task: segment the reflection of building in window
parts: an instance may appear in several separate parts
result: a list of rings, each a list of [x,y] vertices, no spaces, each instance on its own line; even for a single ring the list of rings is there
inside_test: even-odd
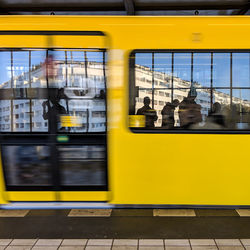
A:
[[[105,91],[105,79],[103,62],[88,61],[85,68],[84,56],[82,51],[83,60],[69,60],[65,65],[65,61],[55,60],[55,62],[58,68],[58,75],[50,87],[57,88],[64,88],[64,92],[67,99],[61,98],[60,103],[65,109],[69,115],[81,117],[83,123],[81,127],[70,128],[70,132],[105,132],[106,128],[106,122]],[[19,132],[30,131],[31,127],[33,131],[44,132],[48,132],[48,122],[43,119],[43,108],[42,103],[47,100],[36,96],[37,99],[30,100],[23,98],[24,99],[8,100],[1,100],[0,103],[1,107],[0,114],[0,125],[1,131],[10,131],[11,127],[11,120],[13,123],[13,131]],[[34,89],[39,88],[47,88],[47,83],[42,62],[41,64],[31,66],[30,73],[28,67],[25,68],[26,72],[14,76],[14,78],[0,84],[0,89],[8,89],[12,86],[16,88],[30,88]],[[86,78],[86,69],[89,75]]]
[[[175,99],[181,101],[187,96],[192,82],[184,80],[178,77],[173,77],[173,84],[174,88],[171,90],[171,83],[172,79],[171,75],[163,72],[158,72],[154,71],[154,75],[152,69],[148,67],[136,64],[135,67],[135,86],[139,88],[138,95],[135,99],[135,114],[143,105],[143,101],[144,97],[149,96],[152,102],[152,104],[158,115],[158,119],[155,123],[155,127],[161,127],[162,120],[161,111],[166,103],[171,103]],[[237,111],[241,113],[241,117],[244,115],[243,106],[246,114],[249,116],[250,110],[250,101],[242,98],[234,97],[234,95],[230,101],[230,94],[225,93],[217,89],[213,89],[213,94],[212,99],[210,95],[211,92],[209,87],[205,88],[201,88],[203,87],[200,83],[194,82],[194,85],[197,90],[197,96],[195,100],[197,104],[201,105],[201,113],[203,122],[205,122],[211,108],[211,98],[213,101],[213,103],[218,102],[221,104],[224,109],[225,113],[226,107],[230,107],[230,104],[236,106]],[[177,107],[174,113],[175,126],[180,126],[178,111]],[[154,77],[154,87],[153,88],[152,79]],[[239,119],[234,122],[240,122]],[[249,119],[248,123],[250,123],[250,117]],[[163,88],[165,89],[158,89]]]

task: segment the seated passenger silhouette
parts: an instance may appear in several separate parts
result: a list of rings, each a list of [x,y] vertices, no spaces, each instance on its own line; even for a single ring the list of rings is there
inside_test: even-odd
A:
[[[185,97],[179,105],[179,109],[178,114],[179,112],[180,127],[186,129],[190,128],[193,125],[198,123],[202,121],[201,109],[201,105],[197,104],[195,101],[197,94],[196,89],[195,91],[194,87],[191,87],[187,97]]]
[[[222,129],[226,127],[226,124],[225,119],[221,112],[221,107],[220,103],[216,102],[212,105],[212,109],[209,113],[205,124],[202,128],[203,129]]]
[[[155,127],[154,122],[158,119],[156,111],[149,106],[150,102],[150,98],[148,97],[144,97],[144,106],[141,108],[137,110],[137,115],[144,115],[146,120],[146,122],[145,126],[148,128],[153,128]]]
[[[217,102],[215,102],[212,107],[212,110],[210,114],[209,113],[209,117],[213,118],[211,120],[211,121],[216,124],[221,125],[219,126],[225,127],[225,121],[224,117],[221,112],[221,104]]]
[[[162,127],[165,128],[169,129],[174,128],[175,121],[174,118],[174,113],[175,109],[179,104],[179,102],[176,98],[172,103],[168,102],[166,103],[161,112],[162,116]]]

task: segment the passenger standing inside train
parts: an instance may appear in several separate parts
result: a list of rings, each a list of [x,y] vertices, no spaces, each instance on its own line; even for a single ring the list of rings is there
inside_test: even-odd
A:
[[[65,114],[67,113],[65,108],[60,104],[60,99],[65,98],[64,90],[62,89],[55,89],[57,90],[51,89],[49,92],[49,100],[42,103],[43,109],[43,118],[44,120],[48,120],[49,126],[50,131],[56,132],[59,128],[60,131],[62,131],[66,129],[64,127],[60,127],[60,116]]]
[[[144,106],[141,108],[137,110],[137,115],[144,115],[146,119],[146,127],[149,128],[153,128],[155,127],[154,123],[158,118],[156,111],[149,106],[150,104],[150,98],[148,97],[144,97]]]
[[[180,122],[180,127],[186,129],[196,129],[191,125],[197,124],[202,121],[201,109],[201,105],[200,105],[195,102],[195,98],[197,97],[197,93],[194,87],[192,85],[191,88],[189,92],[187,97],[185,97],[179,105],[179,112],[178,110]]]
[[[168,102],[166,103],[161,112],[162,116],[162,127],[168,129],[170,129],[174,128],[175,121],[174,118],[174,113],[175,109],[179,104],[179,100],[175,99],[172,103]]]

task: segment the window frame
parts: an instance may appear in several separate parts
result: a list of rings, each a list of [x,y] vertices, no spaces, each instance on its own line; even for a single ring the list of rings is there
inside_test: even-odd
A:
[[[41,50],[46,51],[46,60],[48,57],[48,53],[58,49],[60,51],[67,51],[76,50],[89,51],[96,50],[96,52],[103,52],[103,77],[106,96],[104,99],[105,107],[105,131],[97,132],[73,132],[75,133],[63,132],[57,131],[57,134],[81,135],[107,134],[107,118],[108,120],[107,113],[107,56],[108,50],[105,48],[59,48],[39,47],[35,48],[29,47],[24,47],[20,48],[16,47],[8,47],[4,48],[0,48],[0,52],[10,52],[22,51],[26,52],[39,51]],[[1,131],[0,129],[0,136],[9,134],[10,135],[20,134],[21,135],[27,134],[32,135],[32,134],[47,135],[51,134],[49,126],[47,125],[48,131],[41,131],[43,132],[36,131],[32,131],[32,129],[29,131]],[[33,105],[30,103],[36,100],[43,100],[40,98],[15,98],[15,89],[21,89],[19,88],[15,88],[9,87],[11,88],[2,89],[13,93],[13,97],[7,100],[11,101],[20,100],[26,100],[25,104],[30,101],[29,108],[33,110]],[[13,111],[16,110],[15,105],[13,105],[13,109],[10,113],[10,119],[11,121],[10,126],[10,130],[11,130],[11,123],[13,123],[12,127],[14,128],[13,118],[14,114]],[[42,89],[48,93],[49,89],[53,89],[53,87],[48,87]],[[28,90],[37,88],[33,88],[27,87],[29,88],[21,88]],[[9,80],[12,81],[12,75]],[[33,117],[30,117],[33,123]],[[103,35],[101,32],[98,36]],[[46,79],[47,83],[48,85],[48,79]],[[29,71],[32,69],[29,67]],[[29,86],[30,84],[33,82],[29,82]],[[68,100],[74,100],[73,98]],[[9,105],[9,110],[11,110],[10,107]],[[5,100],[5,99],[0,99],[1,100]],[[0,96],[1,98],[1,93]],[[44,120],[47,121],[49,120]]]
[[[248,49],[135,49],[130,52],[128,56],[128,67],[129,65],[128,72],[129,76],[128,79],[129,83],[128,84],[129,87],[128,92],[128,117],[136,114],[131,114],[131,106],[132,89],[135,88],[136,79],[135,74],[135,57],[136,53],[174,53],[219,53],[230,53],[230,59],[231,63],[230,70],[230,87],[212,87],[203,87],[198,89],[209,89],[211,93],[211,89],[230,89],[230,100],[232,100],[232,94],[233,90],[246,89],[250,90],[250,86],[248,87],[232,87],[232,83],[233,79],[232,74],[233,71],[232,66],[232,53],[250,53],[250,48]],[[129,119],[127,119],[127,126],[130,131],[134,133],[145,134],[250,134],[250,129],[235,130],[229,129],[225,130],[211,129],[195,129],[190,130],[181,128],[171,129],[166,129],[159,127],[153,129],[151,128],[137,128],[129,126]],[[174,87],[172,83],[171,88],[164,88],[173,91]],[[173,68],[173,59],[171,67]],[[136,103],[134,99],[132,103]],[[191,64],[190,67],[194,67]]]

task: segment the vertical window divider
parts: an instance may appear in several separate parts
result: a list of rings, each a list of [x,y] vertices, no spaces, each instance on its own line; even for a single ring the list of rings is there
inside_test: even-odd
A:
[[[156,53],[152,52],[152,109],[154,109],[154,54]]]
[[[49,85],[48,69],[49,50],[49,49],[50,48],[46,49],[45,67],[46,81],[47,96],[47,100],[48,104],[50,102],[49,95],[49,90],[50,92]],[[50,120],[49,122],[50,117],[49,116],[47,123],[48,121],[48,133],[51,133]],[[48,106],[48,110],[49,112],[49,108]]]
[[[85,73],[86,82],[87,84],[88,72],[88,68],[87,70],[88,64],[87,53],[88,52],[84,51],[84,57]],[[89,131],[89,110],[87,107],[86,112],[86,116],[87,114],[86,121],[86,133],[90,132]],[[86,86],[87,88],[89,87],[87,86]]]
[[[172,58],[171,59],[172,63],[171,68],[171,104],[173,101],[173,95],[174,85],[173,87],[174,81],[174,52],[170,53],[172,54]]]
[[[28,51],[29,55],[29,88],[31,88],[31,50]]]
[[[49,86],[48,71],[48,65],[49,53],[49,49],[47,49],[46,52],[46,57],[45,61],[47,62],[45,65],[46,69],[45,67],[46,81],[46,83],[47,87],[46,85],[48,92],[49,90]],[[49,97],[48,100],[49,102]]]
[[[87,118],[86,125],[86,133],[90,132],[89,131],[89,110],[88,107],[86,111],[88,111],[86,113],[87,117],[85,118]]]
[[[67,88],[68,86],[68,64],[67,51],[65,51],[65,66],[66,64],[65,71],[66,79],[65,84]],[[67,114],[69,114],[68,99],[66,97],[65,101],[66,103],[66,107],[67,111],[66,109]]]
[[[232,78],[233,76],[232,73],[233,75],[232,70],[232,66],[233,62],[232,57],[232,51],[230,54],[230,108],[232,111]]]
[[[65,64],[66,66],[65,71],[66,79],[65,84],[67,88],[68,86],[68,64],[67,55],[67,51],[65,51]]]
[[[88,52],[84,51],[84,59],[85,65],[84,63],[85,67],[85,77],[87,80],[88,76],[88,68],[87,70],[88,64],[87,53]]]
[[[14,85],[14,79],[13,64],[13,50],[11,50],[11,89],[13,89]],[[11,99],[11,120],[10,118],[11,122],[11,132],[13,132],[13,120],[14,122],[13,115],[13,99]]]
[[[105,51],[102,52],[103,56],[103,59],[102,57],[103,61],[103,71],[104,83],[105,89],[106,87],[106,78],[105,65],[106,67],[105,62],[106,58],[105,57]]]
[[[211,58],[210,73],[210,111],[212,111],[213,99],[213,52],[211,52]]]
[[[106,63],[105,51],[102,52],[103,57],[102,55],[103,65],[103,78],[104,82],[105,94],[105,95],[106,97],[107,95],[106,91],[107,92],[106,82],[107,84],[106,79],[106,71],[105,73],[106,66],[105,61]],[[106,111],[105,118],[105,131],[107,134],[107,113]],[[105,112],[107,109],[107,98],[105,97]]]
[[[191,87],[193,84],[193,52],[191,52]]]
[[[29,104],[30,108],[29,106],[30,116],[29,118],[30,122],[30,132],[32,132],[32,108],[33,110],[32,105],[32,101],[33,100],[29,99],[29,102],[30,106]],[[28,51],[29,55],[29,88],[31,88],[31,52],[30,50]]]
[[[70,56],[71,66],[73,63],[73,54],[71,50],[70,52]],[[72,66],[70,72],[71,75],[70,76],[72,80],[73,71],[73,67]],[[72,85],[72,87],[73,87],[73,86]]]

